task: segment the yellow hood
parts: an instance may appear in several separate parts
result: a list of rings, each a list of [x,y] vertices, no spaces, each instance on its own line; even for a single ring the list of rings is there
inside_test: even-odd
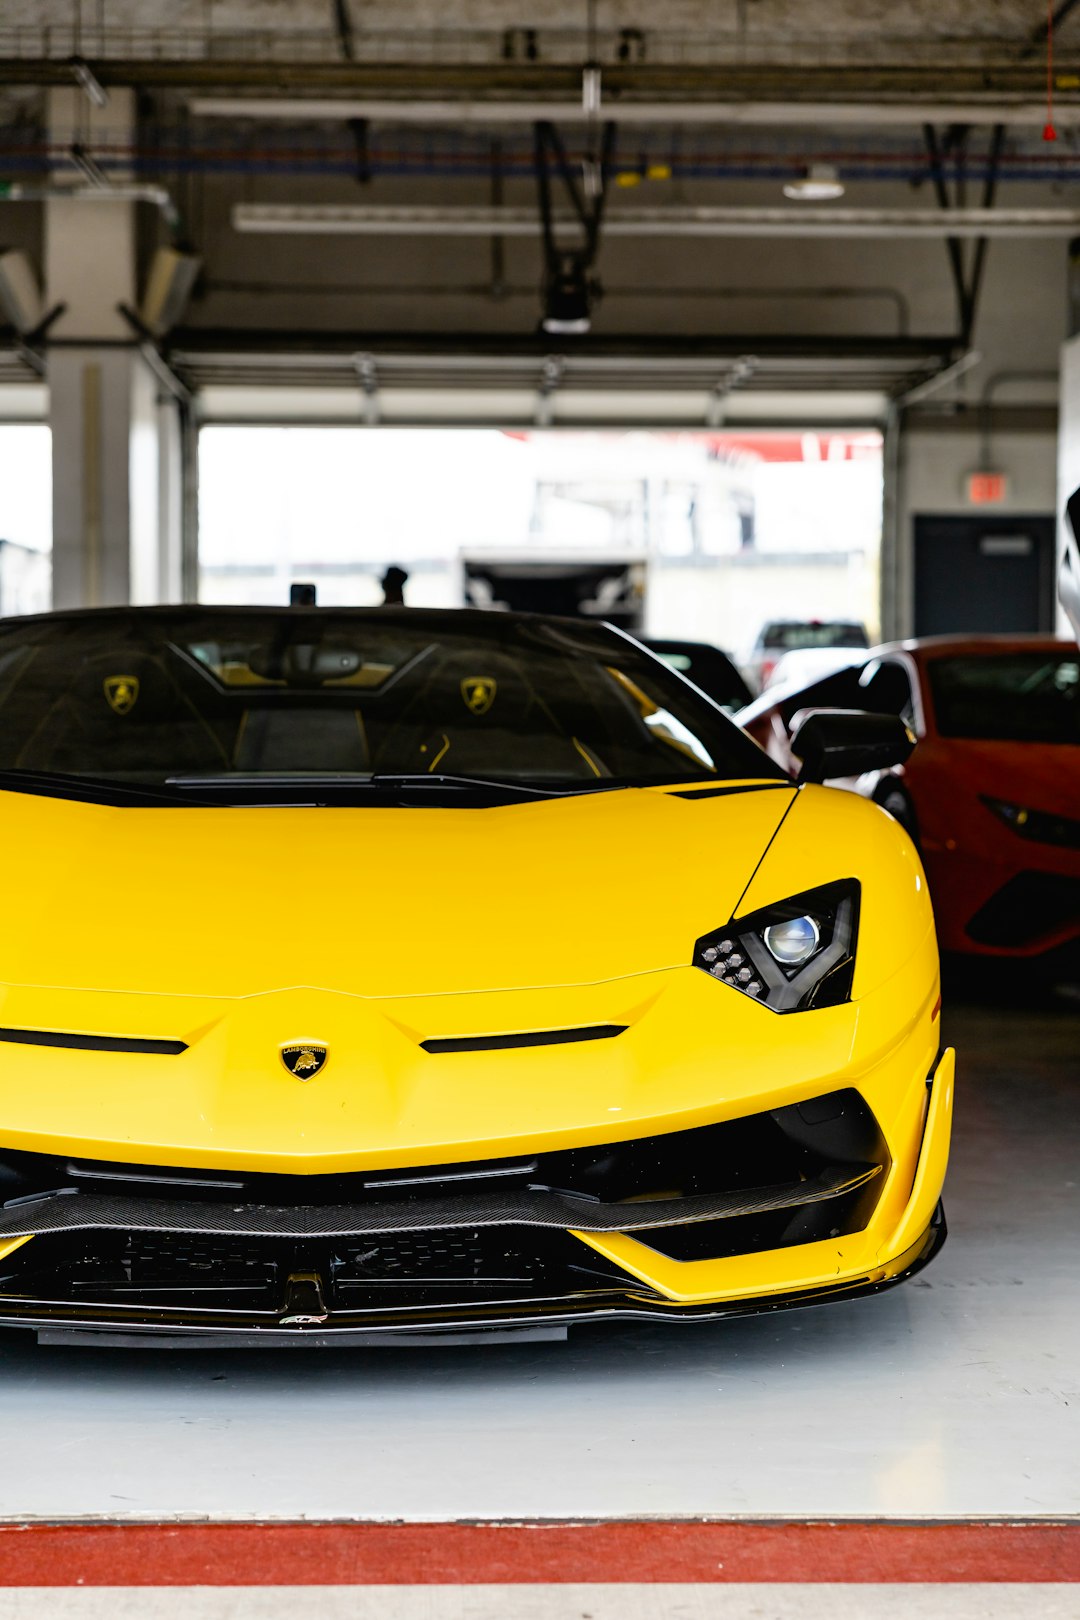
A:
[[[793,790],[772,784],[759,790],[683,799],[666,790],[628,790],[478,809],[414,808],[114,808],[13,794],[0,794],[0,821],[6,846],[19,854],[6,886],[7,916],[0,949],[0,983],[159,996],[234,998],[302,986],[376,999],[589,983],[687,963],[696,937],[729,917],[791,801]]]
[[[769,1095],[775,1107],[820,1089],[849,1062],[858,1019],[849,1006],[822,1010],[809,1027],[719,988],[690,965],[693,941],[731,916],[793,800],[793,788],[767,785],[689,799],[667,789],[617,792],[483,809],[113,809],[17,795],[0,796],[0,822],[23,863],[10,877],[0,962],[0,1146],[139,1163],[310,1173],[466,1160],[623,1139],[745,1113]],[[624,1034],[565,1044],[432,1053],[430,1042],[600,1026]],[[25,1044],[27,1030],[186,1043],[177,1055]],[[873,807],[839,794],[857,864],[896,831]],[[308,1085],[279,1059],[282,1046],[323,1043],[329,1060]]]

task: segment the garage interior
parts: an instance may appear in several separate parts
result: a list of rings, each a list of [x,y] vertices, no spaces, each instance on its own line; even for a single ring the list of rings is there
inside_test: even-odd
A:
[[[622,0],[558,0],[533,10],[495,0],[7,0],[0,31],[0,612],[195,601],[278,604],[309,583],[323,605],[378,604],[387,568],[405,568],[407,604],[578,610],[652,637],[714,642],[742,663],[765,620],[857,620],[873,643],[964,632],[1071,633],[1056,598],[1065,499],[1080,483],[1080,9],[1075,0],[816,1],[682,0],[645,12]],[[9,1332],[0,1339],[0,1405],[10,1464],[0,1482],[0,1616],[361,1614],[402,1615],[1040,1615],[1080,1615],[1080,1395],[1076,1378],[1080,967],[981,974],[953,965],[945,979],[944,1037],[960,1054],[956,1118],[946,1197],[951,1238],[931,1271],[883,1297],[685,1327],[643,1324],[582,1328],[562,1344],[255,1352],[48,1346]],[[349,1526],[618,1523],[716,1527],[698,1559],[638,1566],[633,1542],[591,1575],[425,1551],[426,1564],[294,1563],[275,1533],[322,1520]],[[766,1575],[749,1573],[745,1527],[1003,1527],[978,1557],[925,1550],[901,1573],[872,1539],[829,1564],[784,1541]],[[158,1544],[102,1557],[62,1535],[76,1527],[189,1526],[266,1525],[242,1575],[185,1573]],[[61,1538],[29,1552],[20,1526]]]

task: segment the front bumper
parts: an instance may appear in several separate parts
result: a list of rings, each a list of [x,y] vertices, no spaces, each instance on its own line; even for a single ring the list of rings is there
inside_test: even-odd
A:
[[[1022,840],[1004,829],[981,846],[949,850],[938,845],[924,849],[924,858],[937,919],[942,952],[992,959],[1042,961],[1080,943],[1080,852]]]
[[[382,1184],[396,1194],[348,1203],[233,1203],[224,1188],[200,1199],[54,1191],[9,1201],[0,1214],[0,1325],[35,1329],[40,1336],[93,1335],[133,1343],[154,1336],[197,1342],[284,1344],[364,1343],[387,1336],[490,1337],[521,1330],[547,1336],[573,1322],[611,1318],[698,1320],[828,1301],[891,1287],[928,1263],[946,1237],[940,1199],[948,1152],[953,1100],[953,1053],[944,1052],[925,1083],[911,1089],[903,1120],[887,1142],[860,1093],[851,1089],[701,1131],[683,1132],[563,1156],[544,1165],[549,1185],[537,1186],[535,1166],[479,1168],[468,1193],[410,1193],[408,1177]],[[767,1159],[767,1141],[786,1143],[787,1180],[687,1192],[719,1145]],[[605,1200],[582,1190],[592,1173],[604,1185],[606,1155],[614,1157],[624,1196]],[[680,1163],[691,1167],[680,1196],[665,1196],[655,1181]],[[570,1193],[549,1184],[560,1170],[576,1185]],[[650,1162],[661,1168],[627,1195]],[[507,1191],[489,1191],[491,1177],[507,1176]],[[882,1060],[886,1067],[903,1060],[904,1048]]]

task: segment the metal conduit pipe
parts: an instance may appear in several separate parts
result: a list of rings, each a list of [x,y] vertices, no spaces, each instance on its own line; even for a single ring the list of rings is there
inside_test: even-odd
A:
[[[1043,368],[1002,370],[994,373],[986,379],[978,401],[978,411],[980,446],[980,465],[988,468],[992,466],[993,415],[995,396],[1004,387],[1027,383],[1051,383],[1057,387],[1060,374],[1055,370]]]
[[[175,226],[180,218],[171,194],[166,188],[151,184],[114,184],[78,186],[49,186],[16,182],[0,191],[0,202],[29,202],[44,203],[69,200],[84,203],[118,202],[147,203],[158,208],[170,226]]]
[[[729,100],[718,94],[701,99],[627,100],[605,104],[605,116],[622,125],[778,126],[916,129],[927,122],[981,126],[1005,125],[1037,132],[1045,118],[1045,101],[994,96],[981,101],[935,100],[908,97],[902,100],[802,99],[790,94],[785,99]],[[427,99],[326,96],[260,97],[194,96],[188,106],[193,117],[270,122],[348,122],[358,118],[400,124],[431,124],[458,127],[531,124],[541,118],[574,128],[582,124],[581,99],[464,99],[436,96]],[[1055,123],[1062,128],[1080,124],[1080,103],[1067,98],[1055,103]]]

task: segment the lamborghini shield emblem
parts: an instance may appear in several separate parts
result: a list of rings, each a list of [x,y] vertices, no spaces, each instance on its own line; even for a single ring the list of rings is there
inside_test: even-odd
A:
[[[324,1068],[328,1058],[328,1049],[324,1044],[312,1042],[285,1044],[278,1050],[281,1060],[288,1072],[301,1081],[307,1081],[314,1078]]]
[[[119,674],[105,678],[103,684],[105,698],[111,709],[118,715],[126,715],[133,709],[139,697],[140,685],[139,678],[135,676]]]
[[[494,678],[478,676],[462,679],[460,684],[463,701],[470,712],[476,715],[483,715],[490,710],[495,700],[497,689],[497,684]]]

